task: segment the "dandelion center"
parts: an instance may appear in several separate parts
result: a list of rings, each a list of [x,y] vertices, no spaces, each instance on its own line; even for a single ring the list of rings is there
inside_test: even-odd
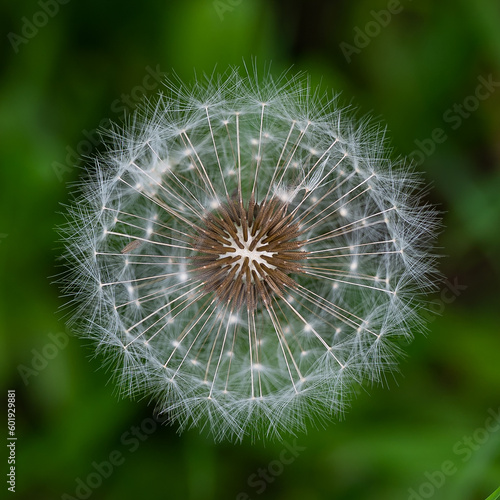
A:
[[[290,275],[302,272],[301,260],[308,254],[300,248],[306,243],[298,239],[302,232],[287,204],[274,197],[257,204],[252,196],[247,206],[241,200],[230,200],[205,216],[200,225],[200,234],[194,238],[194,244],[197,254],[192,260],[196,274],[204,281],[204,289],[206,293],[214,293],[219,303],[230,304],[237,309],[245,306],[250,311],[255,310],[259,304],[268,305],[274,295],[281,296],[286,287],[296,288],[296,283]]]

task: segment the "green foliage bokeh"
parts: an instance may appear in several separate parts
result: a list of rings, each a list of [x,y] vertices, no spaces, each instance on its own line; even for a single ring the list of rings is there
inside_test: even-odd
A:
[[[490,415],[500,411],[499,329],[500,219],[500,4],[494,0],[464,1],[359,0],[355,2],[308,0],[196,0],[164,2],[145,0],[139,3],[55,0],[46,2],[13,2],[0,8],[3,43],[0,55],[0,207],[0,368],[3,399],[8,389],[17,389],[17,498],[46,500],[78,496],[78,480],[87,483],[96,466],[119,456],[113,471],[89,492],[92,499],[145,498],[201,500],[224,499],[342,499],[397,500],[411,498],[412,490],[425,499],[483,500],[500,485],[500,432],[480,433]],[[232,65],[251,64],[254,56],[260,65],[272,61],[273,72],[307,70],[313,82],[341,93],[341,100],[386,123],[395,155],[410,156],[432,187],[428,199],[442,208],[445,228],[440,236],[441,270],[448,280],[430,300],[429,334],[404,347],[408,356],[401,361],[401,373],[357,396],[343,421],[286,440],[293,453],[281,443],[215,444],[195,429],[178,436],[174,428],[153,423],[153,405],[145,401],[118,400],[99,359],[92,358],[93,348],[66,331],[58,288],[53,284],[60,248],[54,228],[63,222],[62,205],[68,200],[69,186],[82,172],[76,167],[97,149],[95,128],[120,121],[124,111],[131,111],[145,93],[150,96],[161,90],[161,84],[146,76],[156,71],[186,79]],[[67,332],[67,343],[45,362],[37,359],[58,332]],[[54,13],[31,32],[26,27],[43,8],[50,3]],[[487,80],[497,82],[475,103],[476,88]],[[437,473],[451,460],[453,468],[440,486]]]

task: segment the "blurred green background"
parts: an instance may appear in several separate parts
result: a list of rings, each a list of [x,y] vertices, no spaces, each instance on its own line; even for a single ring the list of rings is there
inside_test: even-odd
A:
[[[421,499],[483,500],[500,485],[500,322],[499,310],[500,228],[500,3],[496,0],[365,0],[353,1],[285,0],[208,0],[120,2],[43,0],[2,3],[0,15],[2,42],[0,57],[0,185],[1,341],[0,347],[2,400],[6,402],[6,389],[17,389],[17,498],[28,499],[266,499],[416,500]],[[154,95],[162,86],[151,74],[176,72],[184,80],[232,64],[249,63],[254,55],[261,64],[269,60],[276,75],[288,67],[309,72],[313,82],[342,93],[341,99],[387,124],[395,155],[410,155],[433,188],[428,198],[444,211],[441,270],[448,280],[431,299],[428,337],[419,336],[407,347],[400,374],[358,395],[343,420],[286,440],[293,453],[282,443],[215,444],[195,430],[177,436],[175,428],[155,424],[148,401],[118,400],[98,359],[92,359],[92,348],[66,331],[57,286],[52,283],[59,251],[55,226],[63,222],[61,204],[68,200],[68,183],[78,180],[80,159],[96,150],[95,128],[118,120],[146,95]],[[495,428],[488,418],[499,417]]]

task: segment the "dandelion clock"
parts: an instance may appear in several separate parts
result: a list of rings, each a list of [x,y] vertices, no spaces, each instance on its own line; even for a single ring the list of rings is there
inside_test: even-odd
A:
[[[68,221],[62,231],[66,247],[65,294],[72,297],[73,327],[79,336],[93,339],[104,363],[111,367],[122,394],[153,398],[159,411],[182,430],[192,426],[208,429],[216,439],[273,437],[305,430],[309,422],[317,423],[341,413],[354,389],[363,383],[380,381],[392,367],[401,342],[422,326],[418,318],[422,295],[432,289],[434,258],[429,252],[438,222],[434,209],[421,203],[421,179],[406,165],[389,161],[381,130],[366,122],[358,124],[331,98],[311,88],[306,77],[261,77],[236,70],[192,83],[166,82],[164,92],[133,115],[125,126],[108,133],[106,152],[90,166],[67,213]]]

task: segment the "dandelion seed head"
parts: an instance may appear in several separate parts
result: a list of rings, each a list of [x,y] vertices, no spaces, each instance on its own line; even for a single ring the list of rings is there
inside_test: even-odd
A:
[[[78,303],[72,323],[82,336],[94,338],[109,364],[119,367],[114,371],[123,395],[149,395],[181,430],[194,426],[210,430],[216,440],[277,436],[305,430],[305,421],[340,414],[357,383],[383,381],[385,372],[395,366],[394,338],[408,338],[423,325],[418,317],[419,297],[433,289],[435,257],[429,252],[439,223],[435,210],[420,203],[421,182],[408,166],[389,160],[383,142],[384,132],[366,124],[357,125],[335,99],[323,97],[302,77],[241,76],[237,68],[222,76],[213,76],[190,87],[170,82],[155,106],[146,106],[135,115],[132,125],[110,133],[109,151],[97,159],[68,213],[68,224],[61,230],[66,242],[67,275],[62,289]]]

